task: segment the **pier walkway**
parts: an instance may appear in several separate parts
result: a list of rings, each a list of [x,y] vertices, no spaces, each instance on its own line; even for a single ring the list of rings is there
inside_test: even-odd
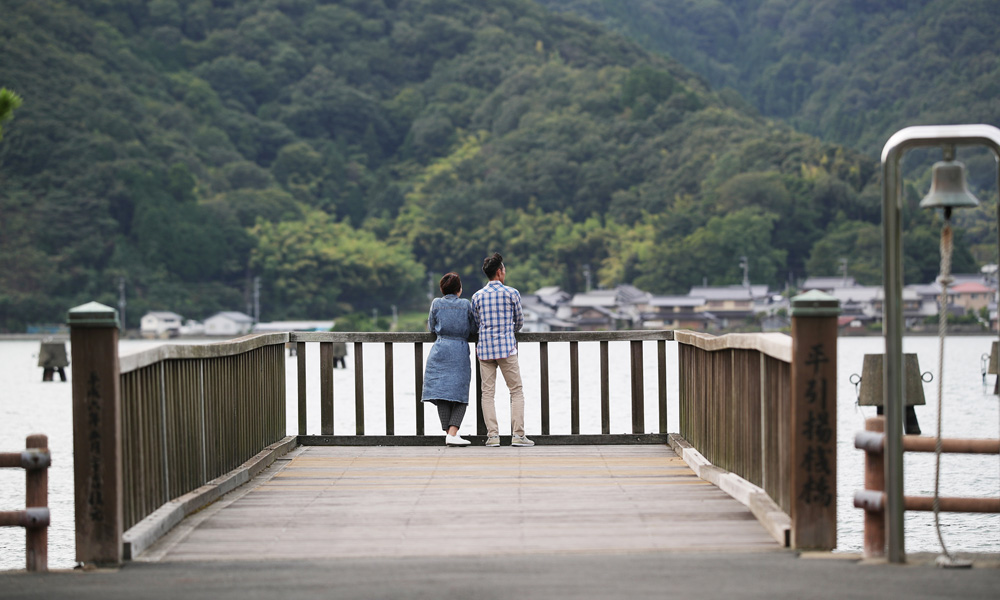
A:
[[[533,448],[355,447],[298,447],[249,483],[188,518],[138,559],[117,569],[41,573],[0,572],[0,600],[107,599],[192,600],[355,599],[604,600],[612,598],[821,599],[904,597],[910,600],[947,598],[994,599],[1000,586],[1000,557],[977,556],[974,570],[944,570],[933,566],[933,556],[910,555],[907,566],[861,561],[857,555],[801,554],[780,547],[744,507],[714,486],[698,479],[668,446],[537,446]]]
[[[781,548],[744,506],[698,476],[666,445],[538,446],[531,448],[499,447],[299,447],[247,485],[186,520],[137,559],[148,561],[205,561],[226,559],[299,560],[370,557],[488,556],[545,553],[680,551],[776,551]]]

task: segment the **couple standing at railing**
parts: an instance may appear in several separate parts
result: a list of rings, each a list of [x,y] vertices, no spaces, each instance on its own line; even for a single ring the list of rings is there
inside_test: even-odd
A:
[[[487,431],[486,446],[500,446],[500,440],[494,400],[497,369],[501,371],[511,396],[511,446],[534,446],[524,433],[524,397],[519,369],[515,334],[524,324],[519,292],[515,288],[504,286],[506,271],[502,256],[495,253],[484,260],[483,271],[490,282],[473,294],[471,302],[461,299],[462,287],[459,275],[453,272],[445,274],[440,280],[441,298],[433,299],[428,318],[428,329],[437,336],[428,356],[422,392],[422,400],[436,405],[443,429],[446,433],[445,444],[451,446],[463,446],[472,443],[457,434],[468,406],[471,375],[468,342],[471,333],[478,331],[476,350],[482,382],[481,408]]]

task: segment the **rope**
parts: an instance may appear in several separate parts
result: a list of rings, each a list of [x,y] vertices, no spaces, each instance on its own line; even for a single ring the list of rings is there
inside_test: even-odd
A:
[[[953,281],[951,275],[952,243],[952,231],[949,216],[946,211],[945,223],[941,233],[940,254],[941,255],[939,280],[942,288],[940,301],[938,334],[939,340],[939,353],[937,387],[938,400],[937,405],[937,427],[935,447],[935,477],[933,503],[934,520],[936,533],[944,556],[939,557],[939,563],[945,566],[956,565],[956,561],[946,547],[940,527],[939,510],[940,471],[942,448],[943,394],[944,348],[947,330],[948,302],[948,287]]]

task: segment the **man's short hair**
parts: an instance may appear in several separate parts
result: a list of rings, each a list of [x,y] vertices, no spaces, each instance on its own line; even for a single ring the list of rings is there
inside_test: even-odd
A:
[[[503,258],[500,254],[495,252],[492,256],[488,257],[484,260],[482,269],[488,278],[492,280],[497,272],[503,264]]]
[[[462,288],[460,277],[456,272],[449,272],[442,277],[439,283],[440,288],[443,295],[453,294],[457,294]]]

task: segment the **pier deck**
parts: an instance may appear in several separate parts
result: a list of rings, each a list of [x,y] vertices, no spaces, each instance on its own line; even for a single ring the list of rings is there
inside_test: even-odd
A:
[[[428,556],[518,555],[538,553],[625,552],[696,550],[703,551],[778,551],[780,547],[746,508],[714,486],[698,478],[669,447],[656,445],[614,446],[539,446],[533,448],[439,447],[300,447],[248,485],[188,519],[138,558],[146,561],[261,560]]]

